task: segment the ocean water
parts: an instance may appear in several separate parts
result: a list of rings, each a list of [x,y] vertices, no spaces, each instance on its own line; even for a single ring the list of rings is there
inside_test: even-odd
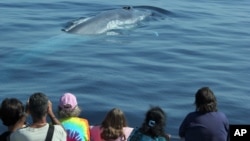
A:
[[[24,103],[31,94],[38,91],[47,94],[53,103],[53,107],[56,112],[59,97],[66,92],[72,92],[77,96],[79,104],[83,110],[81,116],[87,118],[91,125],[100,124],[107,111],[114,107],[121,108],[126,115],[129,125],[133,127],[140,126],[146,112],[150,106],[161,106],[168,115],[167,132],[174,136],[178,136],[178,127],[188,112],[194,111],[194,94],[200,87],[209,86],[214,92],[217,98],[219,110],[226,114],[231,124],[249,124],[250,110],[250,86],[250,61],[249,57],[250,49],[250,11],[249,7],[250,1],[246,0],[237,1],[229,0],[207,0],[181,0],[177,1],[163,0],[149,0],[107,1],[95,0],[91,1],[77,0],[45,0],[40,2],[31,0],[22,1],[14,0],[0,1],[0,43],[0,75],[0,100],[9,97],[17,97]],[[140,26],[130,29],[124,29],[123,34],[115,35],[75,35],[60,31],[68,22],[83,17],[88,17],[109,9],[119,8],[127,5],[137,6],[142,5],[159,7],[172,12],[166,17],[145,22]],[[0,130],[2,132],[7,129],[1,125]]]

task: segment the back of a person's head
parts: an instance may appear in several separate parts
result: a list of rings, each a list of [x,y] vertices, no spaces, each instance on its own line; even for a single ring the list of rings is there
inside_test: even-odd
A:
[[[196,111],[202,112],[205,113],[209,112],[213,112],[217,111],[217,103],[216,98],[212,91],[209,87],[203,87],[197,90],[199,91],[196,92],[195,99]]]
[[[114,108],[108,112],[106,116],[101,125],[101,127],[103,130],[101,134],[101,136],[104,140],[115,139],[121,136],[124,136],[123,130],[124,129],[122,128],[127,126],[126,119],[124,114],[121,109],[116,108]]]
[[[165,136],[165,131],[166,119],[166,115],[165,113],[160,107],[156,106],[151,108],[147,111],[146,116],[141,128],[140,127],[141,132],[147,135],[152,137]]]
[[[75,95],[71,93],[66,93],[62,95],[59,101],[58,112],[58,114],[60,118],[77,117],[80,115],[81,111],[81,109],[79,108],[77,100]]]
[[[24,111],[24,107],[21,101],[15,98],[7,98],[4,100],[3,101],[1,105],[0,114],[1,112],[1,117],[2,121],[5,126],[10,126],[15,124],[19,119]]]
[[[102,123],[102,126],[106,127],[110,126],[117,129],[121,129],[126,126],[127,126],[126,119],[124,114],[123,111],[117,108],[114,108],[110,110],[107,114],[105,118]]]
[[[40,92],[38,92],[33,94],[32,94],[29,99],[29,110],[32,116],[32,117],[40,119],[44,116],[46,115],[48,107],[48,101],[49,101],[47,96],[44,94]]]

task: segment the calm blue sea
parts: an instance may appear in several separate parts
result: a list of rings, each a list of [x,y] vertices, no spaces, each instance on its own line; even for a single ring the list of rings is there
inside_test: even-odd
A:
[[[177,135],[179,126],[186,114],[194,110],[194,95],[197,89],[203,86],[209,86],[214,92],[217,97],[219,110],[226,114],[231,124],[249,124],[250,110],[250,72],[250,13],[250,0],[242,0],[238,1],[232,0],[180,0],[176,1],[168,0],[118,0],[112,1],[94,0],[90,1],[84,0],[45,0],[41,1],[27,0],[23,1],[15,0],[2,0],[0,4],[0,65],[0,100],[9,97],[16,97],[25,102],[32,93],[39,91],[47,94],[53,103],[53,108],[57,110],[58,100],[63,93],[72,92],[78,97],[78,101],[83,110],[81,117],[88,118],[92,125],[100,123],[108,110],[114,107],[120,108],[125,112],[130,126],[135,127],[141,125],[145,113],[151,105],[161,106],[166,112],[168,116],[168,123],[166,129],[171,135]],[[127,30],[125,34],[117,35],[95,35],[91,36],[67,34],[61,30],[67,22],[82,17],[87,17],[109,9],[119,8],[126,5],[145,5],[158,7],[168,10],[172,13],[162,20],[150,21],[139,27]],[[5,131],[5,127],[1,125],[0,132]]]

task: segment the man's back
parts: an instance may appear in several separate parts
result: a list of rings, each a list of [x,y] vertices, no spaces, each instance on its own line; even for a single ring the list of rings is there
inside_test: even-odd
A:
[[[48,122],[45,126],[38,128],[27,127],[25,128],[20,129],[15,132],[11,134],[10,139],[10,141],[45,141],[49,127],[49,126]],[[54,125],[54,130],[52,138],[53,141],[66,141],[66,133],[62,127],[61,125]]]

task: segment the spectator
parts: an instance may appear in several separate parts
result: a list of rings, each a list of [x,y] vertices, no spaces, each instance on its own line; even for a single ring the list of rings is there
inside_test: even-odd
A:
[[[60,123],[54,115],[53,111],[52,110],[52,104],[49,100],[47,96],[42,93],[34,93],[34,94],[30,96],[27,108],[32,118],[32,124],[28,127],[20,129],[11,134],[10,139],[10,141],[52,141],[50,140],[57,141],[66,141],[66,133],[62,126],[60,125],[50,125],[48,124],[46,119],[47,115],[48,114],[54,124],[60,124]]]
[[[166,134],[165,130],[166,122],[166,115],[164,111],[159,107],[152,107],[147,111],[145,119],[141,127],[133,130],[130,137],[129,137],[128,141],[168,141],[170,137],[170,135]]]
[[[80,141],[78,140],[85,141],[90,141],[90,137],[89,124],[87,119],[81,118],[79,117],[81,112],[81,110],[78,106],[76,96],[71,93],[65,93],[60,99],[60,103],[58,107],[58,113],[60,120],[61,123],[65,129],[67,133],[67,141]]]
[[[15,98],[8,98],[4,99],[1,105],[0,113],[3,124],[8,127],[8,130],[0,135],[0,141],[7,141],[7,140],[12,132],[19,128],[25,127],[25,120],[22,120],[23,116],[26,116],[22,114],[24,113],[24,107],[21,101]],[[24,119],[26,119],[25,117]]]
[[[210,87],[201,87],[196,93],[195,98],[195,102],[196,108],[195,112],[192,112],[187,115],[180,126],[179,131],[179,136],[186,139],[184,140],[186,141],[227,141],[228,137],[229,123],[227,118],[222,112],[218,112],[217,107],[217,103],[216,98],[213,93],[211,89],[208,88]]]
[[[128,127],[126,119],[124,114],[121,110],[117,108],[114,108],[108,112],[104,120],[103,120],[101,125],[92,127],[91,130],[91,140],[94,141],[127,141],[128,137],[132,131],[134,129],[129,127]]]

